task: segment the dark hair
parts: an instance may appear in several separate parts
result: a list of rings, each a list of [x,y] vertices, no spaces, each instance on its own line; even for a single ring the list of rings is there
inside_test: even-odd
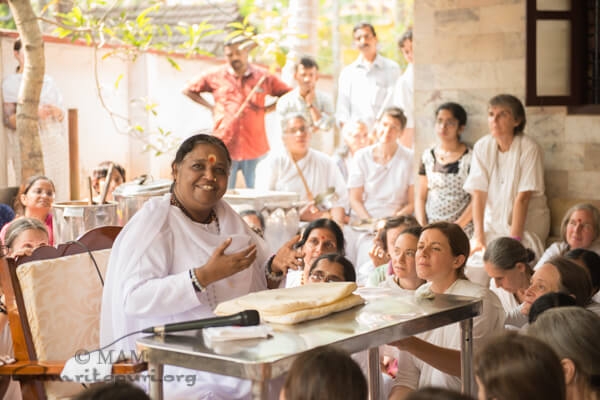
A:
[[[436,117],[441,110],[446,110],[452,113],[454,118],[458,120],[460,127],[465,126],[467,122],[467,115],[466,111],[460,104],[452,102],[446,102],[437,107],[435,114]]]
[[[359,366],[346,352],[331,346],[317,348],[302,354],[293,362],[285,381],[283,388],[286,400],[319,400],[323,399],[334,400],[366,400],[368,396],[367,382]]]
[[[262,214],[253,209],[247,209],[240,211],[239,214],[242,218],[243,217],[247,215],[253,215],[257,217],[263,230],[265,229],[265,222],[264,218]]]
[[[600,256],[596,253],[590,250],[580,248],[569,251],[565,255],[565,257],[572,260],[577,260],[582,262],[588,270],[590,276],[594,294],[599,290],[600,286]]]
[[[403,130],[406,127],[407,119],[402,109],[398,107],[388,107],[383,110],[383,111],[380,118],[377,120],[380,120],[386,115],[392,118],[393,118],[397,119],[400,123]]]
[[[206,144],[213,145],[220,148],[224,153],[228,162],[228,167],[231,167],[232,160],[229,152],[226,146],[222,140],[217,137],[208,134],[200,133],[192,136],[186,139],[179,147],[176,153],[175,159],[172,163],[172,166],[176,164],[181,164],[185,156],[189,153],[194,149],[196,145],[202,144]]]
[[[319,67],[315,59],[309,56],[302,56],[295,66],[294,69],[296,72],[301,64],[305,69],[310,69],[314,68],[319,69]]]
[[[462,228],[457,224],[443,221],[429,224],[423,228],[423,232],[432,229],[436,229],[443,233],[448,240],[452,253],[456,257],[462,254],[465,258],[465,259],[461,266],[457,270],[457,277],[460,279],[467,279],[465,273],[465,268],[467,260],[470,254],[470,248],[469,239]]]
[[[363,21],[356,24],[353,28],[353,34],[358,30],[367,28],[371,30],[371,32],[375,37],[377,36],[373,25],[367,22]]]
[[[536,321],[539,315],[545,311],[552,308],[570,306],[577,306],[576,301],[574,297],[570,295],[560,292],[550,292],[552,293],[547,293],[541,296],[532,303],[529,311],[528,318],[530,324]]]
[[[409,27],[402,35],[398,41],[398,47],[401,48],[403,47],[404,43],[404,42],[413,40],[413,32],[412,27]]]
[[[56,192],[55,186],[52,180],[46,176],[42,175],[34,175],[27,179],[27,181],[21,185],[17,194],[15,198],[13,209],[15,210],[16,215],[21,216],[25,214],[25,208],[21,201],[21,195],[26,194],[37,181],[43,180],[48,181],[51,185],[54,192]]]
[[[422,387],[413,392],[409,393],[405,398],[405,400],[473,400],[473,397],[459,392],[444,388],[438,387]]]
[[[493,399],[566,400],[566,385],[562,366],[559,358],[549,345],[533,337],[510,332],[493,338],[485,344],[475,356],[474,363],[474,372],[481,382],[487,398]]]
[[[333,233],[336,239],[337,254],[344,255],[345,253],[345,243],[343,233],[341,229],[338,224],[334,221],[330,219],[325,218],[321,218],[316,220],[312,221],[304,228],[300,241],[296,243],[295,248],[299,248],[303,246],[308,238],[311,231],[318,228],[323,228],[328,230]]]
[[[126,173],[124,167],[117,163],[110,161],[104,161],[99,163],[97,167],[93,170],[93,178],[96,179],[106,178],[108,173],[109,168],[111,163],[113,164],[113,170],[116,170],[121,176],[124,182],[126,179]]]
[[[423,230],[424,229],[420,226],[415,226],[404,229],[400,234],[401,235],[409,234],[414,236],[418,239],[420,236]]]
[[[495,239],[487,245],[483,258],[484,262],[489,262],[495,266],[495,267],[505,271],[514,269],[517,263],[523,263],[526,267],[527,272],[532,275],[533,271],[529,263],[535,259],[535,253],[530,249],[524,247],[521,242],[510,237],[501,237]]]
[[[560,291],[564,292],[575,297],[576,304],[580,306],[584,307],[590,303],[592,294],[592,285],[590,276],[586,268],[563,256],[554,256],[545,262],[545,264],[550,264],[554,266],[558,272],[560,277]]]
[[[24,232],[30,230],[37,230],[41,231],[45,233],[47,237],[49,236],[47,228],[45,224],[41,221],[36,218],[23,217],[15,220],[10,223],[5,233],[4,242],[5,245],[12,250],[12,246],[15,240]]]
[[[380,236],[382,243],[383,250],[387,252],[389,250],[387,247],[387,231],[394,228],[404,225],[408,228],[415,227],[415,226],[420,227],[420,226],[416,218],[411,215],[404,215],[391,217],[386,218],[383,229]]]
[[[77,395],[73,400],[150,400],[150,397],[139,387],[125,381],[117,379],[115,382],[107,383],[100,383],[92,386]]]
[[[330,253],[328,254],[323,254],[316,259],[313,263],[310,269],[309,274],[316,268],[319,261],[324,260],[337,263],[343,266],[343,270],[344,276],[344,280],[348,282],[356,282],[356,275],[355,268],[351,261],[342,255],[337,253]]]
[[[521,101],[516,97],[512,95],[508,94],[500,94],[493,97],[489,102],[489,106],[505,106],[511,109],[511,111],[515,120],[521,120],[518,126],[514,128],[514,135],[518,135],[523,133],[524,128],[526,124],[526,119],[525,110],[523,105]]]

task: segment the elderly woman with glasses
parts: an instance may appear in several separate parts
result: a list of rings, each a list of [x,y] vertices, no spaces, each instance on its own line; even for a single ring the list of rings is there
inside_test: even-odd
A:
[[[598,239],[600,235],[600,210],[591,204],[581,203],[573,206],[566,212],[561,224],[560,236],[561,240],[552,244],[546,250],[535,266],[536,270],[554,256],[560,255],[564,255],[571,250],[576,249],[585,249],[593,251],[600,255],[600,240]]]
[[[49,240],[48,245],[54,245],[53,232],[52,214],[50,213],[56,192],[54,184],[47,176],[37,175],[29,178],[20,188],[15,200],[14,208],[17,216],[16,219],[26,217],[35,218],[45,223],[48,233]],[[11,224],[10,222],[4,226],[0,232],[0,240],[4,240],[7,231]]]
[[[345,207],[347,203],[347,193],[345,181],[334,160],[326,154],[310,148],[311,130],[303,114],[292,114],[285,117],[282,125],[283,131],[283,142],[285,146],[285,153],[272,153],[264,160],[260,162],[256,174],[262,178],[256,182],[256,189],[295,192],[299,194],[301,200],[309,203],[300,212],[300,219],[309,222],[321,218],[331,218],[341,225],[343,224],[345,215]],[[316,205],[315,200],[318,195],[329,193],[327,201]]]

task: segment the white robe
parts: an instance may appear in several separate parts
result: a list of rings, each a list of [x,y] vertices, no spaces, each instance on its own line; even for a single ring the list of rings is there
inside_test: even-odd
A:
[[[103,346],[128,333],[151,326],[210,317],[214,316],[213,310],[218,303],[255,291],[267,289],[264,267],[269,256],[263,241],[251,231],[235,211],[222,200],[215,206],[221,233],[216,235],[216,224],[206,225],[192,222],[180,209],[169,205],[170,193],[162,197],[150,199],[128,223],[115,241],[111,254],[105,280],[102,303],[100,330],[100,339]],[[165,396],[169,399],[234,399],[246,398],[249,394],[251,383],[236,378],[166,366],[165,375],[196,375],[195,384],[191,385],[187,382],[164,382]],[[251,242],[257,244],[258,255],[256,261],[247,269],[227,278],[209,285],[200,293],[195,292],[189,274],[189,269],[202,266],[215,250],[228,236],[234,239],[227,252],[239,251]],[[129,351],[135,349],[135,341],[141,335],[133,335],[116,343],[111,349]]]
[[[504,312],[498,298],[488,289],[464,279],[457,279],[444,293],[449,294],[482,298],[483,304],[481,315],[473,319],[473,354],[476,354],[483,339],[503,331],[504,319]],[[394,386],[403,386],[415,390],[421,387],[428,386],[441,387],[459,391],[461,387],[461,382],[459,377],[448,375],[436,369],[405,351],[400,351],[398,359],[398,373],[394,381]],[[417,335],[421,339],[437,346],[460,351],[461,344],[460,323],[454,323]],[[430,281],[424,285],[431,286]]]
[[[512,221],[512,212],[515,198],[519,192],[532,191],[533,193],[529,202],[525,224],[525,231],[522,242],[526,246],[535,251],[538,257],[542,254],[549,230],[550,224],[550,216],[545,194],[543,162],[543,154],[539,145],[532,139],[523,135],[515,136],[509,151],[503,153],[499,152],[496,141],[491,135],[486,135],[475,144],[470,172],[464,186],[465,190],[471,193],[476,189],[488,193],[485,210],[484,225],[487,243],[497,237],[510,235],[510,225]]]

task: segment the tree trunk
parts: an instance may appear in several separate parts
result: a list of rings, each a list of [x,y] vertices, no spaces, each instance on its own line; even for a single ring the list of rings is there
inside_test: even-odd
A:
[[[29,0],[9,0],[8,3],[21,38],[24,57],[23,76],[18,98],[16,116],[16,132],[19,137],[21,160],[21,179],[24,180],[33,175],[44,173],[43,155],[39,133],[38,110],[45,69],[44,46],[38,20]]]

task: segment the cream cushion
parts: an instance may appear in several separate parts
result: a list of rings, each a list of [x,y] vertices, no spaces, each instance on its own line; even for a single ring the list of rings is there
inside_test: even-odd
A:
[[[78,350],[84,349],[90,351],[99,348],[99,322],[102,293],[102,285],[95,267],[88,253],[83,253],[51,259],[35,261],[17,267],[17,274],[22,291],[25,307],[35,349],[39,360],[58,361],[70,359]],[[63,398],[77,393],[83,388],[80,384],[53,382],[45,384],[48,398]],[[110,253],[110,248],[92,252],[102,276],[104,276]]]

